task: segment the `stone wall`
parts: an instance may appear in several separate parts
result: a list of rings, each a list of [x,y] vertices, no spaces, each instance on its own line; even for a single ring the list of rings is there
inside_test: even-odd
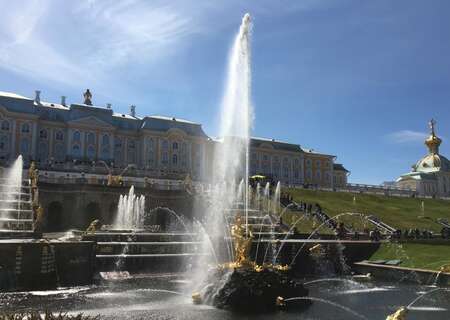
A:
[[[110,187],[102,185],[76,184],[63,184],[47,183],[41,182],[39,185],[39,201],[44,210],[45,218],[43,232],[59,232],[74,229],[84,229],[95,219],[100,219],[101,224],[112,224],[114,220],[120,195],[129,193],[129,187]],[[193,216],[193,197],[183,190],[160,190],[149,188],[136,188],[134,193],[146,195],[146,213],[157,207],[166,207],[174,211],[179,215],[189,219]]]

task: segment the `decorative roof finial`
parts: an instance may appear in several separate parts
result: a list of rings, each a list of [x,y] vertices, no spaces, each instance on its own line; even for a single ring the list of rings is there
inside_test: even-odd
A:
[[[84,104],[88,105],[92,105],[92,95],[89,89],[88,88],[84,94],[83,93],[84,100]]]
[[[436,121],[433,119],[432,118],[429,122],[429,126],[431,131],[431,135],[434,136],[435,136],[435,129]]]
[[[439,147],[442,141],[439,137],[437,137],[435,133],[435,129],[436,121],[432,118],[429,122],[429,126],[431,131],[430,135],[425,141],[425,143],[429,149],[429,153],[432,154],[439,154]]]

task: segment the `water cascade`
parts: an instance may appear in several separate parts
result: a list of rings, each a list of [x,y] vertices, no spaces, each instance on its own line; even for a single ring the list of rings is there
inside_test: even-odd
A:
[[[1,179],[0,190],[0,230],[10,231],[13,230],[31,230],[33,220],[30,200],[29,187],[23,187],[23,160],[20,154],[11,167],[5,170]]]

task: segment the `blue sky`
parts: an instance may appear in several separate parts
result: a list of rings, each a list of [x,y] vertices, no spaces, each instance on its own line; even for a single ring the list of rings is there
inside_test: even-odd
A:
[[[219,109],[224,85],[228,53],[243,14],[249,11],[253,17],[253,102],[255,109],[254,135],[288,141],[323,152],[333,154],[351,171],[350,181],[361,183],[378,183],[396,178],[427,152],[422,142],[428,130],[427,121],[433,117],[438,121],[437,132],[444,140],[440,152],[450,157],[450,1],[382,0],[373,1],[347,0],[240,1],[236,0],[212,1],[137,1],[93,0],[89,1],[1,0],[2,14],[0,21],[0,91],[10,91],[32,97],[36,89],[42,90],[42,100],[58,102],[61,95],[67,95],[69,103],[81,102],[83,90],[90,87],[95,105],[111,103],[116,111],[127,112],[129,105],[135,104],[139,115],[169,115],[202,123],[206,132],[213,136],[217,134]]]

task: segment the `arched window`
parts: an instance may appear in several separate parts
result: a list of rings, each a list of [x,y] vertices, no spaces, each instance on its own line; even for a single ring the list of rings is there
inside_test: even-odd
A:
[[[23,123],[25,124],[22,124],[21,132],[24,133],[29,133],[30,131],[30,127],[28,123]]]
[[[20,145],[20,151],[22,155],[28,154],[29,152],[29,140],[27,139],[22,139]]]
[[[64,135],[62,131],[60,130],[58,130],[55,135],[55,139],[58,141],[63,141],[64,139]]]
[[[9,131],[10,126],[9,121],[5,120],[3,120],[1,124],[1,130],[5,131]]]
[[[108,146],[104,146],[102,149],[101,154],[102,159],[108,159],[109,157],[109,148]]]
[[[177,150],[178,148],[178,143],[177,142],[173,142],[172,147],[173,150]]]
[[[172,163],[173,165],[177,165],[178,161],[178,158],[176,154],[173,154],[172,159]]]
[[[74,144],[72,147],[72,155],[75,157],[80,157],[81,155],[81,150],[79,145],[78,144]]]
[[[162,155],[162,162],[165,166],[168,162],[168,154],[167,152],[163,152]]]
[[[103,134],[102,140],[102,144],[106,146],[107,145],[109,145],[109,135],[105,134],[104,136]]]
[[[39,133],[40,140],[41,139],[47,139],[47,130],[45,129],[41,129]]]
[[[119,138],[115,138],[115,147],[116,149],[120,149],[122,146],[122,140]]]
[[[0,138],[0,152],[4,152],[8,151],[9,147],[8,141],[9,141],[8,137],[4,135],[3,134]]]
[[[89,132],[87,136],[87,143],[90,144],[94,144],[95,142],[95,137],[94,133],[90,132]]]
[[[73,141],[78,141],[76,142],[80,141],[80,136],[81,136],[79,131],[75,131],[73,134]]]
[[[167,150],[168,148],[168,144],[167,140],[163,140],[162,143],[162,148],[163,150]]]
[[[91,160],[93,160],[95,157],[95,150],[94,146],[90,145],[89,147],[88,145],[87,152],[87,157]]]
[[[315,162],[316,167],[320,167],[321,163],[320,160],[316,160],[316,164]]]

